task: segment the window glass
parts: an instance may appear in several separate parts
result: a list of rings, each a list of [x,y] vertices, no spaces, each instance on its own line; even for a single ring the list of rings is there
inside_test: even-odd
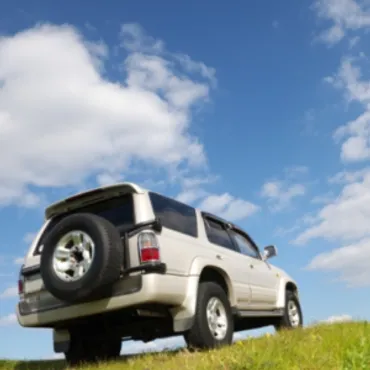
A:
[[[118,227],[121,232],[131,227],[134,223],[134,214],[133,199],[131,194],[127,194],[122,196],[106,200],[82,207],[57,217],[51,221],[40,240],[37,248],[35,254],[40,254],[40,246],[44,244],[45,239],[52,229],[60,220],[68,215],[76,213],[91,213],[104,218],[111,222],[114,226]]]
[[[103,202],[95,208],[87,209],[86,211],[97,214],[97,215],[106,219],[116,226],[131,226],[134,224],[133,207],[133,203],[131,195],[128,197],[121,197],[109,204],[109,202]]]
[[[228,234],[223,225],[219,223],[209,219],[204,219],[204,220],[206,227],[206,231],[208,239],[211,243],[230,249],[235,250],[234,246],[231,239]]]
[[[163,226],[170,229],[190,236],[197,237],[197,222],[196,213],[194,208],[186,205],[175,200],[163,196],[155,193],[149,193],[154,212],[156,217],[160,218]]]
[[[238,233],[234,231],[231,231],[231,234],[235,241],[242,254],[255,258],[260,258],[258,250],[255,247],[247,238]]]

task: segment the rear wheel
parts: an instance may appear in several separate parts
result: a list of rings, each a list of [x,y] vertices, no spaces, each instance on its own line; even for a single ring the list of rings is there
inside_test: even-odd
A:
[[[102,361],[114,360],[119,357],[121,350],[121,338],[108,336],[92,337],[84,337],[77,333],[72,333],[69,349],[64,355],[69,366],[78,366],[87,363],[94,363]]]
[[[208,349],[231,344],[234,330],[233,316],[228,298],[225,292],[218,284],[211,282],[204,282],[199,284],[195,319],[192,327],[184,336],[185,340],[190,348]]]
[[[297,296],[294,292],[287,290],[286,293],[286,299],[284,311],[284,315],[280,318],[274,326],[277,331],[284,329],[293,329],[301,327],[303,324],[303,317],[301,308],[299,300]]]

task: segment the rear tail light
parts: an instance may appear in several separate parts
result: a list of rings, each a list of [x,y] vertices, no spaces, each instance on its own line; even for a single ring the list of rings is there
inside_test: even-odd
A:
[[[24,294],[24,277],[22,273],[23,266],[22,266],[19,274],[18,281],[18,293],[20,296]]]
[[[157,238],[154,232],[142,232],[138,237],[138,243],[139,255],[140,263],[147,263],[156,262],[160,261],[160,250]]]

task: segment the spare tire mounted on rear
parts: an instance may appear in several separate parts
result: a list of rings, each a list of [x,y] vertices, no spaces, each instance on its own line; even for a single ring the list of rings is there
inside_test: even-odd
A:
[[[74,302],[83,300],[100,293],[110,285],[119,279],[123,257],[123,247],[118,230],[107,220],[94,214],[84,213],[75,213],[64,218],[52,228],[44,243],[41,259],[41,275],[46,289],[57,298],[65,301]]]

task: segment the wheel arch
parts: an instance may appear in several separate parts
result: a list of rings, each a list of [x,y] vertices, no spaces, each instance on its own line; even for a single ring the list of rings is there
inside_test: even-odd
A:
[[[297,285],[293,282],[291,281],[287,281],[285,287],[285,289],[286,291],[290,291],[298,296],[298,289]]]
[[[277,308],[281,308],[285,307],[286,292],[289,291],[293,292],[298,298],[299,296],[299,292],[297,284],[292,280],[290,279],[283,278],[280,283],[280,285],[277,300]]]
[[[192,265],[189,271],[188,284],[186,296],[181,306],[171,309],[171,313],[174,321],[174,332],[183,332],[189,329],[193,322],[196,309],[196,306],[199,283],[203,281],[217,281],[227,294],[231,307],[236,307],[236,299],[232,283],[230,277],[221,264],[214,263],[214,262],[207,258],[201,257],[196,257],[193,261]]]
[[[235,305],[236,301],[232,284],[229,276],[222,268],[212,265],[207,265],[203,267],[203,268],[199,276],[199,283],[208,281],[216,282],[218,284],[223,288],[229,299],[231,307]]]

